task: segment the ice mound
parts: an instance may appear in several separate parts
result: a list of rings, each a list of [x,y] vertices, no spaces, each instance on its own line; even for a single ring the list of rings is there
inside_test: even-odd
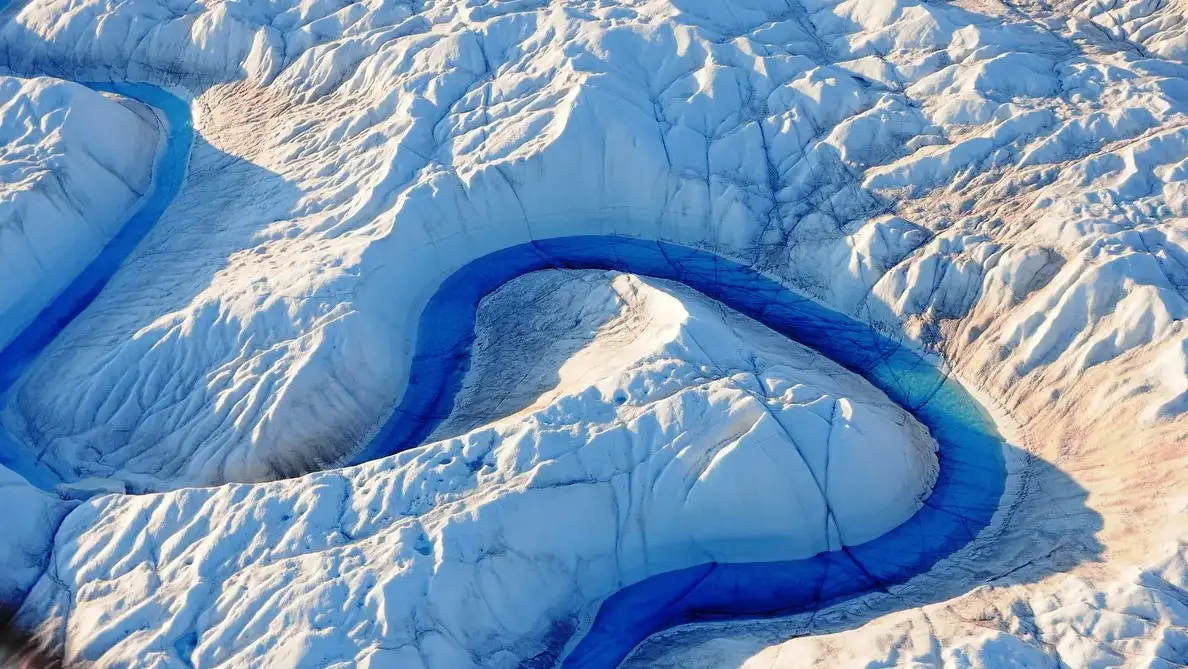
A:
[[[159,123],[151,110],[130,100],[109,98],[78,84],[43,77],[28,79],[0,75],[0,228],[0,349],[10,342],[96,255],[121,227],[150,185],[160,132]]]
[[[307,462],[331,462],[356,450],[406,389],[418,314],[444,279],[476,257],[517,244],[570,235],[616,234],[695,247],[738,259],[836,310],[932,349],[1024,426],[1022,487],[1000,513],[1012,533],[987,535],[925,584],[950,583],[960,595],[908,626],[921,663],[991,664],[1000,648],[1039,661],[1138,663],[1130,649],[1149,642],[1152,662],[1184,662],[1174,604],[1137,609],[1144,618],[1104,611],[1120,602],[1106,590],[1182,594],[1174,571],[1152,561],[1187,541],[1188,380],[1188,89],[1182,2],[840,0],[452,1],[277,2],[33,0],[3,10],[0,61],[14,73],[180,85],[192,93],[197,137],[185,186],[149,236],[92,306],[73,322],[2,401],[0,424],[20,440],[20,456],[50,464],[72,481],[116,474],[144,490],[268,477],[259,465],[290,453]],[[875,595],[756,635],[766,643],[843,628],[846,644],[899,661],[900,638],[867,623]],[[992,643],[966,644],[960,634],[986,620],[998,631]],[[1140,589],[1126,575],[1135,566],[1166,575],[1167,587],[1145,576]],[[311,643],[284,651],[315,664],[324,647]],[[1046,575],[1073,570],[1086,588],[1067,588]],[[1064,471],[1082,494],[1051,484]],[[70,543],[58,545],[56,561],[75,560]],[[1085,494],[1099,525],[1077,511]]]
[[[683,286],[616,273],[551,271],[525,275],[486,298],[480,308],[475,359],[463,393],[469,410],[450,417],[439,431],[475,422],[475,408],[503,419],[436,443],[363,465],[277,482],[92,499],[69,516],[57,534],[53,564],[27,601],[21,615],[64,643],[71,661],[198,664],[273,662],[291,653],[326,664],[353,662],[375,667],[511,667],[556,645],[558,627],[572,631],[590,619],[598,602],[628,583],[668,570],[709,562],[790,559],[865,542],[900,524],[919,508],[937,475],[935,444],[921,425],[864,380],[817,354]]]

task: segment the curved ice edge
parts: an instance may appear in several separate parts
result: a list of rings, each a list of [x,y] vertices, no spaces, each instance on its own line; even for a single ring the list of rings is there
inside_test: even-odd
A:
[[[933,491],[913,518],[880,537],[861,545],[798,560],[758,563],[710,563],[661,574],[626,586],[604,601],[588,631],[561,663],[565,667],[614,667],[642,640],[659,631],[689,622],[793,614],[903,583],[970,543],[991,521],[1006,486],[1007,471],[1004,443],[988,410],[956,380],[920,352],[793,291],[744,264],[704,251],[668,243],[617,236],[601,235],[544,239],[500,250],[470,262],[445,280],[426,306],[418,326],[417,346],[403,400],[352,463],[379,458],[420,445],[449,413],[466,372],[478,306],[484,296],[521,274],[549,268],[616,270],[681,282],[816,350],[863,376],[927,426],[939,445],[940,472]],[[579,628],[573,619],[556,623],[547,651],[523,663],[525,667],[555,666]]]
[[[604,601],[590,629],[563,662],[566,667],[615,666],[642,640],[660,630],[693,621],[779,615],[797,612],[901,583],[966,545],[990,522],[1006,484],[1004,444],[987,412],[962,386],[910,348],[794,292],[745,265],[711,253],[672,244],[615,236],[581,236],[543,240],[504,249],[473,261],[450,276],[431,299],[419,323],[418,347],[402,402],[355,461],[369,460],[418,446],[449,413],[468,366],[475,313],[482,297],[520,274],[547,268],[610,269],[679,281],[828,356],[865,377],[927,426],[940,445],[940,472],[934,490],[916,515],[889,533],[863,545],[802,560],[739,564],[708,564],[662,574],[625,587]],[[139,208],[90,265],[0,353],[0,397],[12,386],[29,364],[73,318],[90,304],[172,201],[184,178],[193,133],[189,103],[155,86],[139,84],[88,84],[92,89],[130,97],[163,112],[169,124],[169,139],[156,167],[152,190]],[[578,624],[564,620],[557,625],[547,650],[524,666],[553,666],[570,643]],[[36,484],[51,484],[50,477],[9,460],[7,448],[0,448],[0,460]]]
[[[193,140],[192,113],[188,102],[156,86],[130,83],[83,83],[96,92],[112,93],[136,100],[163,114],[168,133],[163,150],[156,160],[149,192],[126,222],[83,271],[0,352],[0,400],[7,393],[32,362],[75,317],[91,304],[122,264],[163,214],[182,185],[188,164],[188,156]],[[46,490],[51,490],[58,481],[38,465],[13,461],[14,448],[8,443],[13,438],[0,427],[0,464],[17,472],[30,482]]]

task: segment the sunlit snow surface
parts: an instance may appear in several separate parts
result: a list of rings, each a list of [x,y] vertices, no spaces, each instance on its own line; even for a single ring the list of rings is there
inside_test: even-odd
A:
[[[0,13],[0,57],[15,77],[145,81],[192,100],[194,139],[188,162],[162,160],[156,177],[186,176],[175,198],[113,273],[55,264],[39,300],[77,278],[105,288],[61,330],[52,322],[3,368],[11,384],[0,408],[5,460],[42,487],[80,498],[108,490],[162,494],[98,496],[74,506],[5,473],[0,492],[20,519],[5,526],[3,597],[17,601],[36,579],[18,620],[75,661],[103,664],[471,667],[600,663],[620,657],[640,636],[686,619],[811,610],[782,619],[693,625],[646,639],[628,666],[796,666],[800,663],[1151,666],[1184,663],[1188,365],[1185,25],[1181,3],[779,2],[775,1],[282,3],[32,0]],[[950,417],[993,437],[975,403],[904,402],[895,356],[934,352],[1013,437],[952,499],[946,444]],[[137,183],[153,166],[132,143],[105,141],[128,132],[54,133],[57,114],[38,129],[5,136]],[[959,539],[905,552],[893,543],[935,508],[865,544],[911,515],[932,481],[922,428],[891,401],[912,409],[940,443],[936,501],[961,505]],[[632,275],[546,272],[515,278],[474,312],[478,297],[521,271],[572,264],[679,278],[844,363],[885,390],[683,288]],[[841,445],[856,455],[828,466],[861,492],[799,484],[786,474]],[[862,347],[813,322],[874,324],[878,366],[845,358]],[[58,178],[46,211],[69,212],[94,195],[97,178]],[[865,550],[901,581],[893,555],[923,558],[912,581],[890,585],[848,555]],[[789,590],[721,586],[758,568],[766,578],[791,564]],[[477,325],[469,373],[462,377],[469,322],[443,319],[448,294]],[[91,96],[89,103],[148,130],[144,108]],[[337,466],[421,441],[430,445],[340,470]],[[764,566],[669,572],[683,566],[760,560]],[[62,230],[97,221],[66,215],[39,219]],[[858,481],[899,457],[907,465],[869,484]],[[19,105],[5,109],[4,130],[27,127]],[[792,321],[769,318],[771,304],[797,304]],[[101,229],[126,219],[126,203],[110,205]],[[823,605],[857,584],[869,594]],[[812,419],[813,406],[852,407]],[[661,248],[690,255],[654,263]]]

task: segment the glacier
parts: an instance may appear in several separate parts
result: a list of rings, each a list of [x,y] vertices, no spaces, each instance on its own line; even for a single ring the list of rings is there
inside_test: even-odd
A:
[[[933,438],[905,412],[850,372],[736,314],[729,314],[696,293],[622,276],[565,279],[579,285],[547,288],[579,303],[562,312],[623,322],[601,329],[595,342],[616,331],[632,340],[615,358],[590,351],[584,367],[563,375],[557,399],[517,420],[503,420],[436,444],[345,469],[266,484],[190,489],[154,495],[101,497],[71,513],[54,542],[73,545],[26,600],[22,615],[53,621],[62,610],[69,659],[135,663],[139,657],[174,663],[186,655],[199,664],[246,663],[262,647],[317,646],[322,661],[357,661],[378,666],[415,666],[418,654],[428,666],[514,666],[514,659],[555,653],[554,627],[592,615],[589,607],[625,583],[692,564],[806,558],[822,551],[865,542],[902,523],[918,509],[937,475]],[[293,566],[303,564],[300,590],[350,612],[353,622],[326,635],[259,615],[273,597],[304,596],[288,584]],[[502,295],[488,332],[502,333],[520,311],[498,308],[518,295]],[[153,631],[145,615],[184,602],[172,626]],[[186,639],[195,620],[222,619],[195,648]],[[539,296],[538,274],[507,285],[507,290]],[[184,527],[151,522],[161,514],[184,513]],[[67,641],[81,625],[95,625],[78,647]],[[132,566],[151,554],[152,571]]]
[[[159,123],[150,109],[134,104],[123,104],[77,84],[53,79],[2,77],[0,81],[0,130],[5,149],[0,200],[4,256],[0,261],[0,348],[4,348],[79,273],[120,230],[130,212],[149,189],[152,167],[158,148]],[[96,134],[96,126],[107,129]]]
[[[122,166],[143,189],[101,208],[111,231],[163,175],[177,174],[176,194],[105,277],[93,302],[10,366],[0,410],[6,496],[36,519],[4,532],[4,598],[23,605],[16,619],[81,664],[184,664],[506,666],[586,662],[581,639],[614,639],[616,602],[663,601],[648,584],[687,566],[834,558],[900,532],[927,494],[945,493],[945,436],[871,367],[845,360],[827,395],[879,415],[880,456],[909,453],[917,419],[940,444],[938,481],[920,462],[861,492],[899,500],[849,542],[781,517],[782,548],[764,554],[764,517],[737,512],[671,527],[699,548],[657,552],[657,565],[598,566],[611,530],[573,537],[614,506],[605,500],[523,502],[539,464],[595,452],[583,428],[629,440],[625,468],[673,443],[610,418],[635,406],[618,373],[675,393],[655,402],[679,426],[707,428],[749,418],[751,359],[775,356],[751,338],[731,339],[739,315],[650,277],[654,262],[583,264],[573,255],[600,242],[694,250],[755,273],[810,306],[841,315],[963,385],[1003,432],[1001,492],[969,536],[908,581],[845,599],[763,609],[764,620],[699,622],[644,639],[627,666],[790,666],[798,659],[963,666],[1169,664],[1183,663],[1184,507],[1188,368],[1184,23],[1180,4],[760,0],[316,2],[29,0],[0,12],[0,61],[16,97],[53,85],[148,131]],[[714,375],[667,378],[675,367],[567,376],[619,351],[598,341],[624,333],[610,326],[529,369],[538,385],[501,375],[518,342],[492,343],[520,327],[481,312],[470,371],[417,376],[439,333],[470,346],[469,322],[424,330],[443,285],[486,257],[585,237],[588,243],[534,265],[625,271],[614,283],[668,294],[692,314],[685,327],[717,332],[710,346],[636,351],[680,360],[729,359]],[[166,112],[87,92],[71,82],[144,82],[186,101],[194,129],[188,155],[161,153]],[[855,346],[803,328],[785,333],[813,347],[768,381],[821,387],[820,372]],[[743,289],[677,263],[669,275],[751,316]],[[584,313],[554,302],[552,311],[520,310],[542,328],[532,354]],[[80,278],[102,239],[58,267],[47,295]],[[53,194],[52,213],[87,195],[85,179]],[[670,404],[676,396],[716,398],[708,414]],[[477,451],[518,456],[465,474]],[[347,601],[383,614],[383,622],[341,614]],[[715,506],[756,491],[709,487]],[[397,521],[364,507],[362,498],[401,507]],[[756,482],[771,472],[752,462],[737,475]],[[75,162],[93,148],[67,141],[61,150]],[[751,539],[717,543],[733,523]],[[452,392],[421,394],[426,380]]]
[[[167,129],[164,148],[153,172],[153,184],[136,204],[134,211],[95,252],[87,263],[68,256],[62,263],[74,271],[61,286],[48,281],[43,284],[57,292],[48,292],[41,288],[29,291],[18,300],[18,305],[41,306],[32,316],[14,313],[13,323],[23,323],[24,327],[0,348],[0,393],[6,391],[71,320],[89,305],[127,257],[153,226],[174,197],[185,175],[188,152],[192,142],[190,109],[186,102],[152,85],[91,83],[84,89],[115,94],[115,99],[127,104],[144,104],[160,113],[162,123]],[[45,488],[54,488],[60,478],[38,461],[28,458],[16,463],[11,458],[20,449],[0,432],[0,442],[7,446],[0,450],[0,463],[21,469],[24,477]],[[91,488],[78,491],[83,497],[96,489],[113,489],[109,483],[97,478],[86,479]],[[66,487],[57,484],[56,493],[66,497],[75,495]],[[27,245],[15,242],[10,246],[18,254]]]

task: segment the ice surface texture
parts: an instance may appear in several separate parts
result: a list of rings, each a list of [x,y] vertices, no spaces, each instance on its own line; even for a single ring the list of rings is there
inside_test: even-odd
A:
[[[279,657],[291,646],[317,645],[316,657],[401,665],[421,656],[428,666],[503,666],[525,658],[554,659],[604,596],[647,575],[705,560],[811,555],[837,541],[859,542],[903,520],[897,517],[932,481],[893,473],[904,453],[896,443],[900,435],[924,432],[876,391],[840,367],[690,292],[634,281],[624,309],[639,312],[641,346],[610,368],[586,373],[560,397],[522,417],[356,467],[274,483],[94,500],[70,517],[58,535],[60,560],[26,603],[25,616],[57,622],[75,658],[189,658],[197,664]],[[875,572],[856,572],[853,561],[883,556],[858,552],[821,574],[817,563],[753,565],[761,579],[732,582],[730,604],[754,614],[758,606],[798,608],[867,587],[888,587],[924,562],[967,541],[995,508],[1002,481],[1002,442],[992,437],[989,444],[969,439],[967,452],[984,455],[981,486],[977,460],[947,459],[942,481],[966,481],[963,501],[940,504],[947,516],[909,531]],[[898,370],[903,392],[939,409],[953,390],[923,372],[912,353]],[[307,598],[321,632],[255,617],[276,603]],[[165,626],[148,631],[143,625],[180,596],[190,603]],[[155,521],[159,514],[185,508],[185,526]],[[609,658],[627,653],[634,641],[618,635]],[[153,603],[132,607],[121,598],[143,590]],[[703,578],[702,600],[717,581]],[[884,489],[898,491],[895,498],[876,500]],[[527,321],[543,317],[530,309],[519,317]],[[621,251],[639,250],[629,240],[621,240]],[[94,610],[110,612],[92,626]],[[524,270],[497,257],[499,267]],[[830,501],[821,506],[817,485]],[[690,264],[707,258],[685,254]]]
[[[910,584],[915,600],[896,590],[893,608],[934,601],[938,593],[967,594],[924,614],[915,662],[930,663],[970,625],[994,624],[1005,646],[965,644],[954,663],[989,663],[997,647],[1012,647],[1076,665],[1144,656],[1176,662],[1182,626],[1174,605],[1143,608],[1144,621],[1102,610],[1122,600],[1094,593],[1116,576],[1130,604],[1162,587],[1172,603],[1182,591],[1173,556],[1163,584],[1121,576],[1188,537],[1180,491],[1188,489],[1186,289],[1185,75],[1179,3],[818,2],[773,1],[298,3],[33,0],[5,13],[0,55],[12,71],[87,80],[111,77],[182,85],[193,95],[197,133],[186,184],[169,210],[91,306],[38,358],[5,399],[0,423],[67,481],[112,476],[136,490],[268,478],[349,458],[402,397],[416,341],[417,317],[443,280],[475,258],[537,238],[598,234],[658,239],[736,258],[836,310],[930,346],[1026,425],[1028,453],[1005,508],[1010,521]],[[772,642],[837,626],[856,627],[891,598],[877,593],[754,637]],[[1100,554],[1104,562],[1075,568],[1087,587],[1066,591],[1038,578]],[[317,609],[297,597],[288,611]]]
[[[29,316],[4,320],[6,324],[20,323],[23,327],[13,331],[9,341],[0,346],[0,397],[4,394],[48,344],[95,298],[122,263],[149,231],[176,195],[184,177],[187,158],[193,135],[188,104],[156,86],[129,84],[92,84],[90,89],[118,94],[126,101],[140,102],[160,111],[166,120],[168,130],[160,160],[150,155],[141,157],[147,165],[156,167],[152,174],[152,185],[143,187],[142,199],[135,200],[131,215],[118,219],[105,243],[92,249],[93,256],[62,263],[61,276],[65,281],[47,281],[42,283],[58,292],[38,293],[42,298]],[[0,464],[16,468],[23,476],[47,489],[53,489],[60,481],[60,476],[37,465],[33,458],[14,458],[22,449],[0,428]],[[70,198],[79,196],[70,189],[65,189],[61,197]],[[137,135],[128,136],[131,146],[136,146]],[[103,206],[95,206],[98,212],[106,211]],[[65,238],[72,239],[73,235],[62,233]],[[122,127],[110,129],[118,134]],[[63,487],[59,492],[70,493]],[[88,217],[101,218],[88,213]]]
[[[728,457],[745,439],[714,455],[711,465],[699,478],[696,496],[686,491],[683,498],[697,507],[709,504],[726,523],[716,530],[711,525],[698,531],[697,551],[666,546],[652,538],[648,568],[644,574],[715,554],[714,544],[721,558],[733,554],[771,557],[780,555],[811,554],[823,549],[836,549],[845,544],[862,543],[896,525],[918,507],[918,501],[928,493],[936,476],[936,464],[930,460],[931,440],[905,416],[883,424],[859,416],[868,409],[845,398],[828,401],[810,386],[797,384],[793,396],[817,393],[808,406],[828,407],[828,416],[808,414],[810,425],[803,425],[804,418],[782,412],[774,419],[788,435],[798,434],[800,443],[792,442],[792,453],[809,465],[801,484],[818,477],[824,486],[815,502],[807,491],[793,487],[782,495],[773,490],[764,491],[769,506],[774,501],[777,507],[800,498],[794,505],[810,515],[824,515],[823,535],[816,539],[787,509],[746,508],[745,513],[758,517],[776,512],[777,524],[766,528],[770,535],[741,532],[739,519],[721,510],[747,499],[741,488],[729,483],[717,493],[713,492],[724,472],[732,469],[749,481],[758,473],[738,456]],[[742,266],[713,256],[669,245],[642,244],[627,238],[606,237],[559,240],[518,248],[475,262],[441,289],[441,299],[432,302],[421,327],[438,335],[421,341],[454,348],[450,350],[433,350],[414,361],[414,379],[437,379],[433,385],[458,390],[449,380],[464,372],[471,327],[459,327],[467,316],[473,321],[480,298],[515,275],[560,263],[623,265],[623,258],[650,270],[667,267],[663,274],[679,277],[698,277],[693,283],[722,292],[723,287],[738,289],[738,296],[753,312],[767,314],[773,310],[781,316],[769,316],[788,326],[798,320],[814,325],[817,340],[822,332],[839,341],[846,337],[856,340],[848,347],[869,346],[885,349],[849,354],[849,361],[865,365],[867,373],[884,361],[895,359],[894,343],[874,336],[865,326],[834,315],[837,324],[831,328],[820,327],[830,312],[822,308],[808,309],[810,303]],[[171,106],[179,131],[171,134],[171,151],[163,162],[165,179],[158,183],[155,195],[103,253],[75,284],[85,288],[71,288],[3,354],[17,363],[39,350],[67,320],[63,315],[79,311],[98,290],[86,290],[109,278],[121,255],[128,252],[138,236],[148,229],[179,182],[189,141],[187,117],[175,97],[144,87],[125,87],[121,92],[162,101]],[[897,385],[901,401],[927,403],[944,377],[927,380],[922,388],[910,388],[914,370],[908,369]],[[774,483],[777,487],[797,480],[794,463],[788,462]],[[787,382],[764,375],[765,393],[788,387]],[[889,444],[914,431],[906,452],[898,452]],[[442,397],[445,393],[429,393],[415,387],[408,397]],[[62,514],[55,518],[39,518],[38,526],[52,530]],[[862,443],[880,433],[881,448],[873,450]],[[635,642],[621,637],[617,655],[622,656]],[[417,417],[424,425],[443,416],[423,413]],[[874,490],[884,486],[895,494],[884,499]],[[714,533],[733,526],[728,540]],[[447,361],[445,369],[424,364],[435,361]],[[783,596],[781,605],[795,607],[799,604]],[[810,424],[824,420],[825,433]],[[912,354],[913,366],[928,366]],[[862,580],[854,588],[872,587],[868,580]],[[406,415],[399,424],[417,425]],[[567,639],[550,634],[548,638],[560,643]],[[774,455],[769,446],[765,458],[783,459]],[[763,432],[758,423],[747,434]],[[716,342],[720,337],[710,332],[707,340]],[[747,413],[734,409],[734,420]],[[614,402],[621,405],[629,399],[615,397]],[[857,428],[856,433],[847,437],[846,430]],[[855,447],[866,454],[849,453]],[[906,464],[901,474],[891,473]],[[417,438],[428,434],[431,424]],[[544,653],[557,653],[559,646]],[[812,310],[816,320],[806,315]],[[905,371],[897,368],[892,376]],[[720,472],[707,478],[709,471]]]
[[[4,509],[3,534],[0,547],[0,616],[5,610],[17,608],[31,587],[43,574],[56,531],[63,518],[74,505],[33,486],[9,469],[0,466],[0,509]]]
[[[170,174],[168,164],[153,175],[160,123],[152,110],[126,98],[118,102],[80,85],[56,80],[0,77],[0,126],[5,152],[0,164],[0,328],[0,396],[17,379],[29,363],[91,299],[176,193],[182,174]],[[58,479],[38,474],[29,459],[15,464],[9,460],[21,451],[0,428],[0,506],[8,511],[0,550],[0,605],[17,605],[44,569],[55,530],[73,504],[28,483],[27,477],[50,489]],[[183,115],[174,120],[170,148],[188,147],[188,139],[177,141],[189,113],[185,103],[170,105],[154,87],[96,86],[95,90],[138,89],[147,102]],[[24,477],[2,465],[15,465]]]
[[[84,269],[119,230],[149,187],[159,134],[158,121],[149,109],[112,100],[77,84],[46,78],[24,79],[0,75],[0,142],[5,148],[0,173],[0,350],[4,347]],[[15,373],[7,359],[0,366],[6,376]]]
[[[917,336],[963,364],[1008,406],[1031,414],[1045,409],[1042,392],[1069,388],[1083,372],[1129,355],[1144,359],[1110,397],[1151,396],[1139,413],[1152,422],[1180,414],[1182,371],[1182,231],[1154,215],[1184,205],[1175,166],[1188,155],[1178,130],[1183,82],[1176,69],[1110,41],[1091,25],[975,10],[950,3],[748,3],[723,9],[712,3],[545,5],[500,2],[258,7],[251,3],[198,4],[179,11],[148,0],[142,3],[36,2],[22,7],[0,32],[0,49],[10,67],[82,76],[132,77],[191,86],[203,111],[191,178],[174,207],[98,303],[8,396],[3,425],[68,479],[117,476],[137,490],[266,478],[351,457],[378,419],[400,400],[415,344],[415,318],[443,279],[469,260],[508,245],[568,234],[615,233],[725,250],[846,314]]]
[[[567,666],[615,666],[641,639],[666,626],[700,618],[794,612],[902,582],[967,544],[987,525],[996,510],[1006,479],[1002,441],[981,407],[941,371],[910,350],[861,323],[832,312],[736,262],[692,249],[623,237],[590,236],[539,240],[477,259],[448,279],[426,308],[420,326],[421,347],[414,358],[405,399],[359,457],[365,460],[417,446],[451,411],[473,337],[472,326],[481,297],[515,276],[544,268],[604,268],[674,279],[721,301],[855,369],[927,425],[940,444],[941,478],[922,511],[889,535],[857,549],[789,563],[737,565],[713,563],[651,579],[612,597],[591,634],[567,661]],[[843,474],[839,478],[864,503],[879,505],[866,495],[874,490]]]

